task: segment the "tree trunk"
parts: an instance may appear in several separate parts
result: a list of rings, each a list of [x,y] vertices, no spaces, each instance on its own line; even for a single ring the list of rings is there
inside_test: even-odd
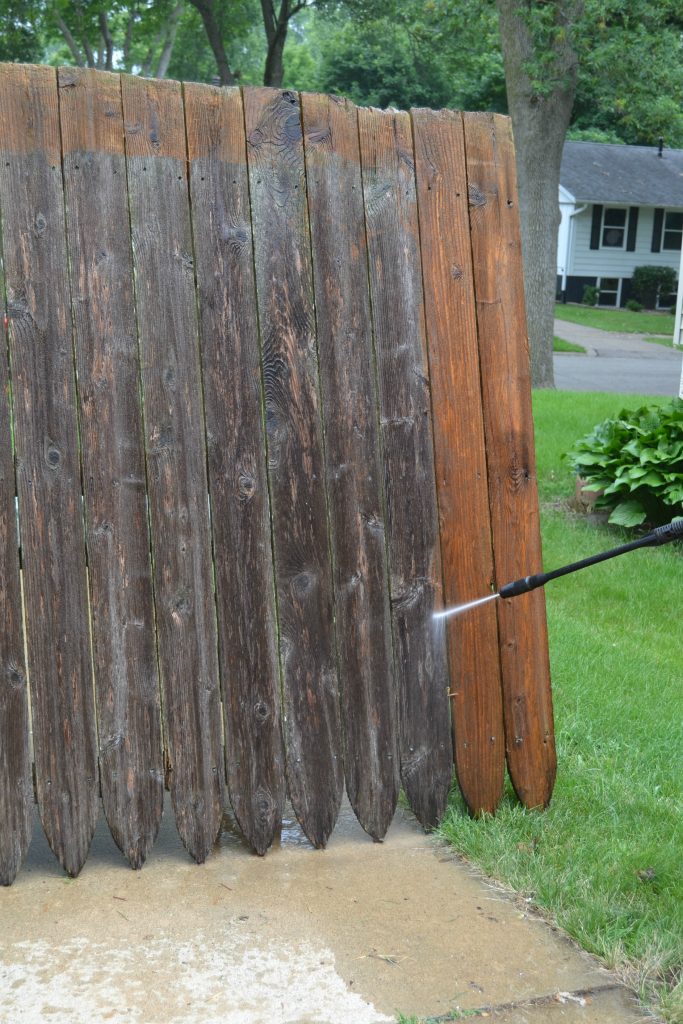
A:
[[[279,29],[273,39],[273,43],[269,44],[265,65],[264,74],[264,85],[279,88],[282,84],[284,73],[283,55],[287,30],[286,23],[284,29]]]
[[[224,86],[235,85],[237,81],[230,68],[222,38],[219,25],[216,19],[213,0],[188,0],[199,12],[202,19],[208,40],[215,57],[220,84]]]
[[[98,17],[103,43],[103,51],[106,55],[104,59],[104,69],[108,71],[113,71],[113,59],[114,43],[109,28],[107,16],[106,12],[101,11]]]
[[[61,16],[57,14],[55,17],[55,23],[62,34],[72,56],[77,66],[81,67],[85,67],[86,63],[80,51],[73,35]]]
[[[164,44],[156,68],[155,77],[159,79],[165,78],[172,55],[174,45],[179,21],[183,10],[183,3],[179,1],[171,12],[164,28]]]
[[[509,109],[512,119],[517,158],[520,215],[525,279],[525,291],[533,386],[554,387],[553,335],[558,233],[560,218],[558,197],[562,151],[571,116],[576,88],[578,61],[572,42],[572,29],[583,12],[583,0],[552,0],[555,13],[554,33],[534,35],[529,5],[517,0],[497,0]],[[543,89],[533,80],[534,65],[539,69],[538,78],[543,80]],[[552,57],[551,67],[547,63],[548,53]]]

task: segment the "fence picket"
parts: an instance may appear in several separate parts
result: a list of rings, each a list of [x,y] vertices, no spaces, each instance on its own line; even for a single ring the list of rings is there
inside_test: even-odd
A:
[[[130,214],[135,271],[138,332],[140,344],[160,676],[167,769],[178,831],[187,850],[200,863],[205,860],[220,829],[223,767],[215,610],[213,591],[205,442],[187,173],[184,117],[180,84],[122,76],[122,88]]]
[[[0,336],[3,349],[0,355],[0,622],[2,626],[0,633],[0,885],[11,885],[29,847],[32,829],[33,794],[29,745],[29,727],[27,681],[25,665],[19,556],[15,506],[15,478],[10,419],[10,391],[7,358],[7,335],[4,323],[4,283],[0,272],[0,293],[2,297],[3,325]]]
[[[158,679],[147,511],[143,428],[139,394],[139,367],[119,76],[72,68],[61,68],[58,76],[69,253],[72,277],[72,300],[83,469],[102,794],[105,816],[116,843],[135,869],[142,865],[156,838],[163,807],[163,769]]]
[[[395,811],[399,786],[396,697],[394,688],[377,403],[374,367],[356,108],[350,102],[321,95],[303,95],[302,99],[320,366],[326,446],[326,458],[334,570],[338,647],[343,718],[346,786],[350,801],[363,827],[376,839],[383,838]]]
[[[56,72],[51,68],[3,64],[0,68],[0,201],[9,323],[9,339],[26,616],[28,659],[38,802],[43,827],[52,850],[69,875],[77,876],[87,856],[98,812],[98,791],[95,716],[92,685],[84,537],[62,177]]]
[[[466,143],[470,220],[482,379],[483,406],[496,579],[498,586],[517,578],[542,571],[542,562],[531,406],[530,372],[526,326],[514,150],[509,120],[499,114],[466,114],[464,118]],[[511,779],[519,799],[529,807],[546,806],[552,793],[556,768],[544,591],[540,590],[498,604],[507,764]]]
[[[370,287],[378,365],[381,433],[384,465],[391,594],[399,706],[401,776],[411,807],[424,826],[436,825],[445,808],[452,770],[445,635],[432,627],[432,611],[441,605],[442,588],[426,344],[412,139],[408,114],[358,109],[369,256]]]
[[[184,89],[202,347],[222,684],[225,715],[226,767],[230,798],[238,823],[254,850],[264,854],[281,823],[284,800],[284,751],[281,733],[280,690],[264,427],[261,409],[262,394],[242,99],[239,90],[187,84]]]
[[[417,186],[435,441],[435,454],[445,601],[446,606],[486,595],[493,581],[493,561],[472,265],[462,115],[452,111],[413,110]],[[502,795],[505,755],[496,609],[487,605],[443,623],[448,635],[456,774],[467,805],[472,814],[495,811]]]
[[[333,600],[327,519],[311,261],[300,109],[297,93],[252,88],[244,93],[246,132],[262,354],[281,660],[283,677],[287,778],[292,805],[305,833],[315,846],[324,847],[336,821],[343,788],[339,701],[332,608]]]

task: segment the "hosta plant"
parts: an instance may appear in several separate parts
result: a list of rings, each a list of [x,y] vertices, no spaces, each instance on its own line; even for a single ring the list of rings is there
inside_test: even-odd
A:
[[[597,425],[588,435],[577,441],[567,455],[570,465],[587,483],[583,490],[597,492],[596,508],[611,508],[609,522],[628,527],[634,527],[646,523],[656,525],[683,515],[683,399],[674,399],[671,403],[661,406],[644,406],[634,411],[622,410],[616,419],[608,419]]]

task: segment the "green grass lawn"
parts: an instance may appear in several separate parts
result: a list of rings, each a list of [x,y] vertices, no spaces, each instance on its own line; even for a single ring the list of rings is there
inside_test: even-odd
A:
[[[566,341],[554,335],[553,342],[553,351],[558,352],[570,352],[585,353],[586,351],[585,347],[571,342]]]
[[[668,345],[672,343],[674,320],[670,313],[644,312],[637,313],[624,309],[601,309],[585,305],[571,304],[556,304],[555,315],[557,319],[611,332],[659,335],[668,337]],[[667,344],[665,339],[661,343]]]
[[[468,819],[456,794],[441,832],[467,859],[541,908],[580,943],[618,971],[670,1024],[683,1023],[683,692],[681,663],[683,556],[679,548],[641,550],[549,584],[546,589],[558,756],[558,777],[552,804],[546,812],[529,812],[519,806],[509,790],[496,817],[485,822]],[[573,492],[573,478],[560,456],[572,442],[608,415],[655,400],[638,396],[542,391],[534,396],[537,453],[545,569],[550,569],[621,543],[625,532],[595,525],[552,505]]]

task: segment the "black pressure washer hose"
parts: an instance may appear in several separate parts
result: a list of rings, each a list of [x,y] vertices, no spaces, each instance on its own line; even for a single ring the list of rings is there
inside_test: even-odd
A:
[[[574,572],[600,562],[642,547],[658,546],[683,538],[683,517],[659,527],[643,537],[631,542],[570,564],[549,572],[531,575],[507,584],[500,588],[498,595],[503,598],[511,598],[543,586],[549,581]]]

